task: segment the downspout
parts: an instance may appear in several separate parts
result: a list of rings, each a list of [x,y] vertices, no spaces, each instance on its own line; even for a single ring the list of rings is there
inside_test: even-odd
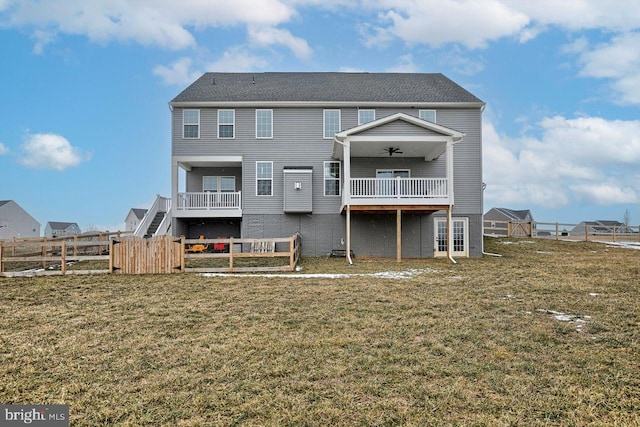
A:
[[[447,156],[446,163],[446,167],[448,183],[448,189],[449,206],[447,212],[447,257],[453,264],[457,264],[457,262],[452,255],[453,238],[452,215],[454,193],[453,176],[453,141],[447,141],[446,146],[446,152]]]
[[[453,232],[452,225],[452,211],[453,205],[450,204],[447,213],[447,258],[454,264],[458,264],[456,260],[453,258],[452,253]]]

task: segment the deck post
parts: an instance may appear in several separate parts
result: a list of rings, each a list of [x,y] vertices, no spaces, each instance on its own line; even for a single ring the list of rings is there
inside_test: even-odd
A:
[[[447,256],[449,260],[453,262],[452,252],[452,243],[453,239],[452,238],[453,231],[451,226],[452,224],[452,206],[450,205],[447,210],[447,226],[446,230],[447,252]]]
[[[48,239],[44,238],[41,250],[42,262],[42,267],[45,271],[46,269],[46,260],[47,248],[46,244],[47,240]]]
[[[402,240],[401,219],[402,209],[397,209],[396,216],[396,230],[397,228],[396,242],[397,262],[401,262],[402,256]]]
[[[351,250],[351,215],[350,204],[347,204],[346,209],[346,259],[349,264],[353,264],[350,256]]]

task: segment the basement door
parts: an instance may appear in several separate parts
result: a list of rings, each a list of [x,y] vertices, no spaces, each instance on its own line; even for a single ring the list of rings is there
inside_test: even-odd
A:
[[[452,218],[451,222],[453,231],[452,252],[452,256],[456,257],[469,257],[469,248],[468,218]],[[435,238],[434,247],[434,257],[447,257],[447,218],[435,218],[434,221]]]

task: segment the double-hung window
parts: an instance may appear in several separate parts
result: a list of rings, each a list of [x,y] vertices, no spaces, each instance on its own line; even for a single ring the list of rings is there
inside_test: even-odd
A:
[[[235,138],[235,110],[231,109],[227,110],[222,110],[218,110],[218,139],[231,139]]]
[[[332,139],[335,134],[339,132],[341,127],[341,123],[340,110],[324,110],[323,115],[323,137],[326,139]]]
[[[340,184],[341,180],[340,169],[340,162],[334,161],[324,161],[324,196],[340,196]]]
[[[183,138],[188,139],[197,139],[201,136],[199,135],[200,123],[200,110],[194,110],[191,109],[187,110],[183,110]]]
[[[235,176],[203,176],[203,192],[235,192]]]
[[[261,139],[269,139],[273,137],[273,111],[269,109],[256,109],[256,138]]]
[[[273,162],[269,161],[260,161],[256,163],[256,195],[261,196],[273,196]]]
[[[419,110],[419,118],[433,123],[436,123],[436,110]]]
[[[375,110],[369,109],[361,109],[359,110],[358,111],[358,125],[361,125],[375,120]]]

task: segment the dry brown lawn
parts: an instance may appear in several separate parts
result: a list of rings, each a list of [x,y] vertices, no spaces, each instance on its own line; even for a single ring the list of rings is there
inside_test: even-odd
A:
[[[563,426],[640,425],[640,251],[608,247],[597,243],[488,239],[485,250],[504,256],[461,260],[457,266],[442,260],[393,261],[356,259],[356,266],[346,266],[343,259],[303,259],[301,273],[347,273],[337,278],[292,278],[256,276],[208,277],[192,274],[133,276],[107,275],[0,279],[0,404],[69,404],[72,426],[122,425],[127,426],[308,425],[381,426],[386,425]],[[409,271],[403,278],[373,276],[373,272]]]

